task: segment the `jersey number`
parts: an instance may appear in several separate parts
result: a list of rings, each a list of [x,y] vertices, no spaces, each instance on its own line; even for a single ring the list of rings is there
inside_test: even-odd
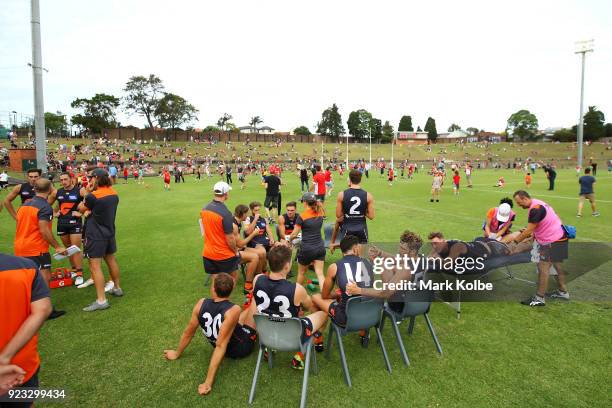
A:
[[[279,304],[278,310],[283,316],[279,316],[273,313],[272,316],[289,318],[292,317],[289,311],[290,304],[289,300],[286,296],[278,295],[274,298],[274,302]],[[256,294],[258,298],[262,299],[261,303],[257,305],[257,310],[261,313],[267,309],[270,305],[270,299],[266,292],[258,290]]]
[[[357,262],[357,269],[354,275],[350,263],[345,263],[344,268],[346,276],[348,282],[364,282],[366,286],[370,286],[370,276],[368,272],[364,273],[365,265],[361,262]]]
[[[221,314],[217,314],[213,319],[212,315],[208,312],[205,312],[202,316],[205,321],[204,323],[205,327],[202,329],[206,337],[216,340],[218,336],[221,323]]]
[[[354,205],[350,207],[349,214],[354,215],[361,215],[361,212],[356,209],[361,205],[361,200],[359,197],[355,196],[354,196],[350,198],[350,202],[355,202],[355,204]]]

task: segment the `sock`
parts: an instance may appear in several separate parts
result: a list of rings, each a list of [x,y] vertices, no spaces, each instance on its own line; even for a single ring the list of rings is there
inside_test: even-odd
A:
[[[252,281],[246,281],[244,285],[244,289],[249,292],[253,290],[253,286]]]
[[[313,336],[314,336],[314,344],[322,344],[323,342],[323,336],[321,332],[320,331],[316,331]]]
[[[101,302],[98,300],[95,301],[100,305],[102,305],[106,303],[107,301],[105,298],[103,302]]]
[[[539,294],[536,294],[536,299],[544,303],[545,301],[545,300],[544,296],[540,296]]]
[[[364,337],[368,336],[367,335],[366,331],[367,330],[363,329],[359,331],[359,336]]]

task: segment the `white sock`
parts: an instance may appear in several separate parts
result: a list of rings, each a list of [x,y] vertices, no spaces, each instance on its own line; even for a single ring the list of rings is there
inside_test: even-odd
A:
[[[103,302],[101,302],[98,300],[95,301],[99,304],[97,305],[102,305],[106,303],[107,301],[105,298]]]

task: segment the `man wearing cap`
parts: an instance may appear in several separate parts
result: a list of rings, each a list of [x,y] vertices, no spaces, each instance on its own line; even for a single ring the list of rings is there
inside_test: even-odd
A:
[[[512,209],[513,203],[511,198],[503,198],[498,207],[491,208],[487,213],[487,217],[483,226],[484,236],[486,238],[494,239],[500,241],[511,232],[510,229],[516,216]]]
[[[228,273],[236,280],[237,270],[240,264],[239,252],[233,230],[234,221],[232,213],[226,207],[225,202],[228,198],[229,193],[232,189],[226,182],[220,181],[213,186],[214,195],[213,200],[204,207],[200,213],[204,234],[203,263],[205,272],[212,275],[213,284],[216,273]]]
[[[534,238],[534,251],[532,251],[532,261],[537,263],[538,271],[538,287],[535,295],[521,303],[528,306],[545,306],[545,297],[569,300],[569,296],[565,283],[565,275],[561,268],[561,263],[568,258],[568,239],[564,230],[561,220],[550,205],[540,200],[532,198],[526,191],[520,190],[515,192],[513,196],[516,203],[522,208],[529,210],[528,227],[515,238],[513,242],[519,242],[532,234]],[[550,269],[553,265],[558,274],[557,280],[559,289],[547,294],[548,280]]]
[[[84,256],[88,258],[91,274],[96,290],[97,299],[82,310],[89,312],[106,309],[110,307],[105,295],[106,290],[116,297],[124,296],[120,284],[120,269],[114,254],[117,250],[115,236],[115,221],[119,198],[112,186],[112,182],[108,173],[103,168],[96,168],[91,173],[92,177],[87,188],[88,193],[78,208],[79,213],[86,214],[84,230]],[[106,285],[102,268],[102,259],[107,265],[113,285]]]

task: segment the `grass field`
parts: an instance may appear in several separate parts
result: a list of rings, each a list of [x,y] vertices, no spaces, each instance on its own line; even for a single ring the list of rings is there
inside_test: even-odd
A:
[[[118,254],[125,297],[111,300],[112,307],[106,311],[88,314],[80,310],[95,298],[93,287],[85,289],[66,288],[52,291],[56,307],[67,310],[67,315],[44,325],[40,337],[42,364],[40,379],[45,388],[68,388],[70,406],[106,407],[125,406],[246,406],[256,355],[241,361],[224,361],[210,396],[199,397],[196,386],[203,381],[212,349],[198,333],[180,360],[169,362],[163,359],[162,350],[176,347],[195,301],[208,294],[200,255],[202,246],[197,219],[200,208],[210,200],[212,181],[173,184],[171,193],[164,192],[159,178],[146,179],[150,189],[131,183],[116,186],[120,199],[117,223]],[[470,407],[493,406],[530,406],[603,407],[612,404],[610,393],[612,314],[609,302],[549,302],[546,308],[531,309],[514,302],[463,303],[463,317],[457,320],[453,311],[441,302],[432,305],[431,316],[445,354],[439,358],[423,321],[418,319],[413,336],[403,335],[412,364],[405,368],[388,326],[384,333],[394,372],[387,373],[379,350],[374,340],[366,350],[360,347],[357,335],[344,339],[354,388],[348,389],[344,383],[336,347],[329,362],[319,355],[319,375],[311,378],[308,397],[309,406]],[[429,203],[430,177],[420,173],[413,181],[400,180],[391,188],[377,175],[364,182],[364,188],[375,194],[377,217],[369,226],[372,241],[396,242],[403,229],[410,229],[424,236],[432,230],[442,230],[448,237],[468,239],[478,236],[485,213],[503,197],[522,186],[522,173],[487,170],[474,173],[474,189],[463,189],[459,197],[452,196],[450,186],[446,185],[440,203]],[[575,219],[578,188],[574,171],[559,171],[555,192],[546,191],[545,177],[540,170],[534,176],[533,195],[550,203],[566,222],[578,226],[578,241],[610,241],[612,202],[612,177],[601,168],[596,188],[601,218],[592,218],[587,208],[583,219]],[[280,354],[272,371],[263,366],[254,407],[298,406],[302,374],[289,368],[290,354]],[[233,190],[227,207],[265,198],[255,177],[250,177],[246,191]],[[14,223],[5,210],[0,215],[0,251],[11,253]],[[283,202],[299,198],[299,182],[293,174],[284,179]],[[609,289],[611,261],[597,271],[602,286]],[[502,172],[508,183],[504,191],[492,187]],[[526,211],[517,209],[519,226],[526,222]],[[237,303],[243,301],[239,289],[232,296]],[[579,279],[569,284],[570,291],[580,285]],[[333,200],[326,205],[333,212]],[[328,256],[326,264],[338,258]],[[342,184],[336,176],[336,189]]]

